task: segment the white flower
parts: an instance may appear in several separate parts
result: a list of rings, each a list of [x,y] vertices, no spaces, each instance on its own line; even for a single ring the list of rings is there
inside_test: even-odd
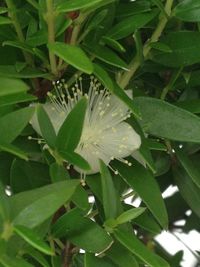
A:
[[[140,147],[141,141],[140,137],[131,126],[124,121],[130,116],[130,112],[126,105],[113,95],[110,94],[106,89],[102,89],[102,85],[93,77],[91,77],[88,93],[83,93],[82,82],[82,78],[79,78],[72,90],[71,94],[66,85],[62,82],[55,83],[56,95],[48,94],[51,101],[43,105],[48,115],[57,134],[65,119],[76,104],[84,95],[88,99],[88,103],[81,138],[75,152],[81,155],[91,165],[91,170],[88,174],[96,173],[99,172],[99,159],[103,160],[106,165],[113,169],[109,164],[111,160],[116,159],[130,165],[132,164],[123,159],[130,155]],[[41,134],[36,116],[33,117],[32,122],[33,128],[40,134]],[[75,166],[74,167],[78,172],[84,172]],[[63,93],[63,89],[66,89],[66,94]]]

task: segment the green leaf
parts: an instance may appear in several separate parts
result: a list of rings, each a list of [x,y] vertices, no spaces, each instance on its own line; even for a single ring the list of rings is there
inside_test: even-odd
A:
[[[135,106],[136,104],[140,110],[142,114],[142,119],[140,122],[144,129],[144,131],[155,136],[167,138],[173,140],[200,143],[200,134],[199,136],[200,128],[200,120],[198,117],[187,111],[177,107],[164,101],[148,97],[134,97]]]
[[[15,225],[14,228],[14,232],[22,238],[29,244],[38,250],[47,255],[54,255],[54,253],[52,250],[45,242],[41,240],[40,236],[37,234],[32,230],[24,226],[20,225]]]
[[[12,216],[14,225],[22,225],[27,227],[32,228],[40,224],[53,215],[56,210],[62,205],[68,201],[69,201],[80,181],[74,180],[67,181],[56,183],[32,190],[23,192],[15,195],[10,198],[10,202],[12,209]]]
[[[3,46],[9,46],[18,48],[33,55],[38,57],[39,58],[47,64],[48,64],[48,60],[44,52],[43,52],[37,48],[36,47],[32,47],[31,45],[18,41],[4,41],[3,44]]]
[[[131,209],[130,209],[124,212],[119,216],[116,219],[117,224],[122,224],[130,221],[141,215],[146,209],[147,208],[133,208]]]
[[[140,159],[141,157],[141,161],[149,167],[152,171],[154,174],[156,171],[156,169],[155,164],[148,146],[148,138],[146,138],[144,133],[139,124],[137,120],[134,120],[134,118],[130,118],[128,121],[128,122],[139,135],[140,135],[141,139],[141,144],[138,151],[133,152],[133,157],[135,156],[136,160],[138,156]]]
[[[16,103],[31,102],[37,99],[36,97],[30,94],[22,92],[22,93],[11,94],[0,96],[0,106],[6,106],[11,105]]]
[[[191,178],[194,183],[200,188],[200,172],[197,168],[193,163],[191,159],[187,156],[185,152],[180,149],[176,148],[178,149],[175,149],[176,155],[182,166]]]
[[[193,22],[199,22],[200,20],[200,2],[197,0],[183,0],[177,5],[173,11],[173,15],[180,19],[184,21]]]
[[[1,255],[0,256],[0,263],[5,267],[20,267],[18,266],[23,267],[33,267],[33,265],[29,263],[22,259],[20,259],[16,257],[12,257],[12,258],[5,254]]]
[[[77,246],[89,252],[96,253],[100,253],[106,249],[110,246],[112,242],[112,238],[107,234],[105,230],[101,228],[98,224],[91,220],[83,216],[85,214],[80,210],[76,208],[71,210],[58,219],[52,228],[52,234],[56,237],[60,238],[66,235],[68,240]]]
[[[11,79],[4,77],[0,77],[0,85],[1,83],[0,92],[0,97],[7,95],[14,94],[18,93],[25,92],[27,91],[29,87],[28,88],[27,84],[20,80],[16,79]]]
[[[139,29],[143,27],[155,17],[158,13],[158,11],[157,10],[153,10],[147,13],[137,14],[124,19],[115,25],[114,26],[107,34],[107,36],[111,38],[116,40],[121,39],[128,36],[133,33],[138,29]]]
[[[192,181],[190,176],[189,176],[185,170],[179,167],[173,170],[174,176],[175,181],[179,189],[181,194],[184,199],[188,204],[193,211],[195,212],[198,217],[200,217],[200,204],[199,206],[200,200],[200,188],[196,186],[196,184]]]
[[[12,154],[22,159],[27,160],[28,160],[28,156],[25,152],[18,148],[13,145],[5,143],[1,143],[0,141],[0,151],[4,151]]]
[[[0,16],[0,25],[11,24],[12,24],[12,20],[9,18],[4,16]]]
[[[150,267],[170,267],[168,263],[157,255],[152,253],[150,250],[148,250],[144,244],[138,240],[138,239],[133,232],[131,236],[130,233],[117,229],[114,233],[115,238],[125,247],[131,252],[134,254]]]
[[[77,46],[69,45],[64,43],[58,42],[53,43],[55,44],[48,44],[48,47],[50,51],[62,59],[67,63],[80,70],[88,74],[91,74],[93,71],[93,66],[91,61],[87,56],[82,49]]]
[[[86,0],[69,0],[60,4],[56,7],[57,12],[68,12],[77,10],[94,6],[100,3],[105,1],[103,0],[92,0],[94,1]]]
[[[151,233],[155,234],[159,234],[161,232],[161,228],[157,222],[155,221],[153,217],[150,213],[150,212],[147,211],[145,212],[138,217],[134,219],[134,224],[135,224]]]
[[[90,165],[88,163],[82,156],[77,153],[70,151],[71,152],[64,151],[60,150],[62,151],[59,151],[59,155],[65,160],[69,162],[69,163],[74,165],[83,170],[86,170],[87,171],[91,169]]]
[[[197,114],[200,114],[200,99],[190,99],[192,100],[188,100],[177,102],[176,101],[175,105],[190,112]]]
[[[90,206],[88,200],[88,195],[87,191],[82,187],[84,186],[79,185],[76,190],[72,197],[72,202],[79,208],[83,210],[89,210],[90,208]]]
[[[108,259],[103,258],[99,258],[96,256],[92,254],[88,253],[85,254],[84,263],[84,267],[95,267],[93,266],[98,267],[117,267],[116,265],[109,261],[108,260]]]
[[[163,43],[159,42],[153,42],[149,44],[150,46],[151,47],[157,50],[167,53],[171,53],[172,51],[172,49],[167,45]]]
[[[138,194],[140,196],[151,212],[160,224],[162,227],[166,229],[168,225],[168,218],[166,208],[158,185],[155,179],[151,173],[151,172],[146,169],[140,164],[136,161],[129,159],[129,161],[133,164],[127,168],[123,163],[119,162],[115,163],[114,166],[119,172],[120,174],[123,178]]]
[[[27,161],[16,159],[15,160],[14,159],[10,168],[10,183],[12,190],[14,194],[28,190],[44,186],[45,185],[50,182],[49,180],[49,176],[48,167],[46,164],[34,161]]]
[[[40,70],[41,69],[36,69],[28,67],[24,68],[23,70],[19,72],[17,71],[15,66],[11,65],[0,65],[0,76],[14,78],[33,78],[40,77],[47,78],[51,79],[53,77],[48,73],[46,73]]]
[[[106,220],[107,219],[115,218],[118,214],[118,209],[117,205],[119,202],[113,181],[109,171],[106,166],[104,162],[101,160],[100,159],[100,164],[101,182],[102,188],[103,206]]]
[[[51,163],[50,170],[50,174],[52,183],[63,181],[64,181],[70,178],[70,177],[68,173],[68,172],[64,166],[60,165],[58,165],[55,161],[52,165]]]
[[[105,36],[103,36],[102,39],[103,42],[107,45],[119,52],[124,52],[126,51],[124,47],[117,41],[109,37]]]
[[[56,141],[56,146],[58,150],[67,151],[74,151],[78,144],[81,137],[87,106],[87,102],[86,98],[82,98],[74,107],[68,115],[59,130]]]
[[[39,105],[38,107],[37,105],[37,115],[38,121],[42,135],[48,145],[53,148],[55,147],[56,139],[56,134],[53,126],[46,112],[42,106],[43,105]]]
[[[200,62],[200,33],[198,32],[186,31],[182,31],[178,32],[171,32],[161,39],[161,42],[168,46],[172,51],[172,52],[153,51],[153,61],[169,67],[173,67],[175,68],[184,66],[188,66]]]
[[[129,251],[123,246],[118,242],[115,241],[109,250],[106,251],[106,255],[118,266],[119,264],[119,267],[139,267],[139,265],[134,257],[130,251]]]
[[[0,130],[1,142],[4,143],[10,143],[18,136],[28,123],[33,115],[34,109],[33,107],[28,107],[10,113],[0,118]]]
[[[128,66],[125,61],[121,59],[117,54],[107,47],[99,45],[92,46],[87,44],[87,46],[84,45],[84,47],[88,52],[104,62],[109,64],[113,66],[115,66],[124,70],[128,70]]]
[[[33,248],[31,247],[26,247],[25,252],[26,250],[26,254],[28,254],[31,258],[35,259],[38,263],[40,263],[42,267],[50,267],[49,263],[48,262],[45,257],[45,254],[44,256],[39,252]]]
[[[117,14],[116,14],[118,18],[127,17],[136,14],[138,14],[146,12],[151,11],[151,3],[148,1],[135,1],[133,2],[120,2],[117,6]]]

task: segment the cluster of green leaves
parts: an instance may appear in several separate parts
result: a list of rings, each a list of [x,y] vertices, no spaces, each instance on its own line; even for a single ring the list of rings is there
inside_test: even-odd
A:
[[[186,233],[194,229],[199,231],[200,213],[200,169],[199,165],[200,153],[200,101],[199,94],[200,78],[200,0],[139,0],[133,1],[109,0],[1,0],[0,13],[0,266],[10,267],[49,266],[96,267],[177,267],[181,264],[182,252],[170,256],[154,239],[163,229],[176,230]],[[47,114],[40,104],[36,105],[31,103],[45,102],[46,92],[52,89],[52,81],[64,78],[70,86],[81,73],[95,75],[104,86],[124,102],[134,114],[128,121],[141,136],[142,144],[138,152],[139,162],[130,157],[131,167],[115,160],[111,166],[118,171],[119,175],[114,175],[101,160],[99,174],[87,175],[85,184],[81,184],[79,174],[72,169],[69,173],[66,167],[66,161],[84,170],[89,170],[90,166],[80,155],[74,152],[80,140],[87,103],[84,97],[74,108],[64,122],[57,135]],[[27,138],[31,135],[37,139],[37,135],[29,123],[36,112],[41,132],[48,149],[43,149],[43,145]],[[162,194],[169,186],[177,186],[177,192],[163,200]],[[134,199],[141,198],[140,208],[124,202],[130,195]],[[123,89],[132,89],[133,98],[129,98]],[[184,226],[177,226],[177,221],[185,219]],[[198,262],[199,258],[197,253],[193,252]]]

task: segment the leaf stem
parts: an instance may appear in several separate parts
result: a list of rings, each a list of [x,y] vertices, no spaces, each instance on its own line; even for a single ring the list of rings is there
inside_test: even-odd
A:
[[[55,42],[55,12],[53,6],[53,0],[48,0],[46,1],[47,5],[47,12],[45,18],[47,23],[48,29],[48,43],[51,44]],[[52,74],[53,73],[56,77],[58,73],[57,69],[56,58],[54,54],[55,53],[50,52],[50,49],[49,52],[49,57]]]
[[[146,59],[151,49],[150,43],[158,41],[168,21],[165,15],[163,13],[161,16],[158,24],[150,39],[144,44],[143,49],[143,53],[144,59]],[[124,73],[121,77],[121,78],[118,82],[119,86],[124,89],[128,84],[130,80],[140,66],[140,62],[137,56],[133,58],[129,65],[129,71],[125,72]],[[173,3],[173,0],[167,0],[165,6],[165,12],[170,16]]]

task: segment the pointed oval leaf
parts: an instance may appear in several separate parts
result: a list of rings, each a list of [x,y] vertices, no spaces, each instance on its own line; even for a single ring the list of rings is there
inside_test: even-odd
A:
[[[13,79],[4,77],[0,77],[0,86],[1,84],[0,93],[0,97],[3,96],[13,94],[25,92],[27,91],[29,87],[22,81],[17,79]]]
[[[195,115],[183,109],[179,108],[164,101],[148,97],[137,97],[133,99],[135,103],[140,109],[142,115],[142,119],[140,122],[146,132],[155,136],[167,138],[173,140],[191,142],[200,143],[200,119]]]
[[[54,255],[54,253],[52,250],[34,231],[24,226],[20,225],[15,225],[14,228],[14,232],[22,238],[28,243],[35,248],[43,253],[47,255]]]
[[[56,134],[53,126],[46,112],[42,106],[43,105],[39,105],[37,108],[37,115],[38,121],[42,135],[45,140],[49,146],[53,148],[55,147],[56,139]]]
[[[59,130],[56,141],[56,146],[58,150],[74,151],[78,144],[80,139],[84,122],[87,105],[87,100],[83,97],[74,107],[66,118],[64,122]]]
[[[119,201],[115,187],[111,177],[110,173],[105,164],[101,159],[100,161],[100,167],[101,179],[102,191],[103,205],[105,216],[106,219],[115,218],[118,214],[117,202],[118,204],[119,202]]]
[[[75,152],[59,151],[59,155],[65,160],[79,168],[83,170],[86,170],[87,171],[91,169],[90,165],[89,164],[83,157],[76,153]]]
[[[34,228],[36,226],[40,224],[50,217],[57,209],[65,203],[70,200],[76,188],[79,184],[79,181],[75,180],[70,180],[68,181],[60,182],[49,185],[32,190],[23,192],[15,195],[10,198],[10,202],[12,210],[12,216],[14,225],[21,225],[26,226],[30,228]]]
[[[16,156],[27,161],[28,159],[28,155],[23,151],[15,146],[10,144],[7,144],[3,143],[5,144],[0,143],[0,152],[1,150],[7,152]]]
[[[173,12],[173,15],[180,19],[184,21],[193,22],[199,22],[200,20],[200,4],[199,0],[183,0],[176,6]]]
[[[110,247],[112,243],[112,238],[108,235],[104,229],[100,227],[97,223],[88,218],[85,217],[85,212],[77,208],[74,208],[65,214],[56,221],[52,228],[52,234],[56,237],[60,238],[61,237],[66,236],[68,240],[77,246],[89,252],[95,253],[99,253]]]
[[[28,123],[30,120],[34,112],[34,108],[32,107],[28,107],[10,113],[0,118],[0,130],[1,142],[4,143],[10,143],[18,136]]]
[[[114,233],[115,238],[125,247],[139,258],[149,266],[152,267],[170,267],[168,263],[163,259],[157,255],[153,253],[136,237],[134,233],[132,233],[132,236],[130,233],[117,229],[116,229]]]
[[[48,44],[48,47],[50,51],[62,59],[67,63],[80,70],[88,74],[91,74],[93,70],[93,66],[91,61],[80,47],[66,44],[64,43],[58,42],[53,43],[55,44]]]
[[[181,150],[177,148],[175,151],[176,151],[176,155],[182,166],[186,171],[196,185],[200,188],[200,172],[190,159],[186,154],[186,152],[182,151]]]
[[[104,257],[105,258],[100,258],[94,255],[94,254],[87,253],[85,254],[84,265],[86,267],[95,267],[93,266],[98,267],[117,267],[116,265],[109,260]]]
[[[93,47],[89,45],[85,46],[84,47],[88,52],[104,62],[110,64],[110,65],[115,66],[127,71],[128,70],[128,66],[125,61],[120,58],[117,54],[107,47],[99,45],[97,45]]]
[[[68,0],[67,2],[63,2],[57,6],[56,10],[59,12],[68,12],[77,10],[85,8],[91,7],[99,3],[105,1],[103,0],[92,0],[94,1],[88,0]]]
[[[166,208],[158,185],[155,179],[151,173],[151,172],[146,169],[140,164],[136,161],[129,159],[129,160],[132,164],[132,166],[128,167],[123,164],[124,163],[119,162],[115,163],[114,167],[118,170],[120,174],[123,178],[138,194],[140,196],[151,212],[160,224],[165,230],[168,226],[168,218]]]
[[[171,52],[153,51],[153,61],[154,61],[163,65],[166,66],[174,68],[180,67],[187,66],[200,62],[200,33],[196,31],[180,31],[176,32],[171,32],[161,39],[162,42],[169,47],[172,51]]]
[[[118,216],[116,220],[117,224],[122,224],[130,221],[136,218],[142,214],[146,209],[147,208],[133,208],[131,209],[130,209],[124,212],[119,216]]]
[[[137,14],[124,19],[117,24],[108,32],[107,36],[116,40],[121,39],[133,33],[134,33],[135,30],[139,29],[145,25],[155,17],[158,13],[158,11],[157,10],[153,10],[147,13]]]
[[[200,204],[199,206],[200,200],[200,188],[196,186],[196,184],[192,181],[190,177],[185,170],[179,167],[173,170],[175,181],[179,189],[182,196],[187,203],[191,208],[197,215],[199,218],[200,216]]]

